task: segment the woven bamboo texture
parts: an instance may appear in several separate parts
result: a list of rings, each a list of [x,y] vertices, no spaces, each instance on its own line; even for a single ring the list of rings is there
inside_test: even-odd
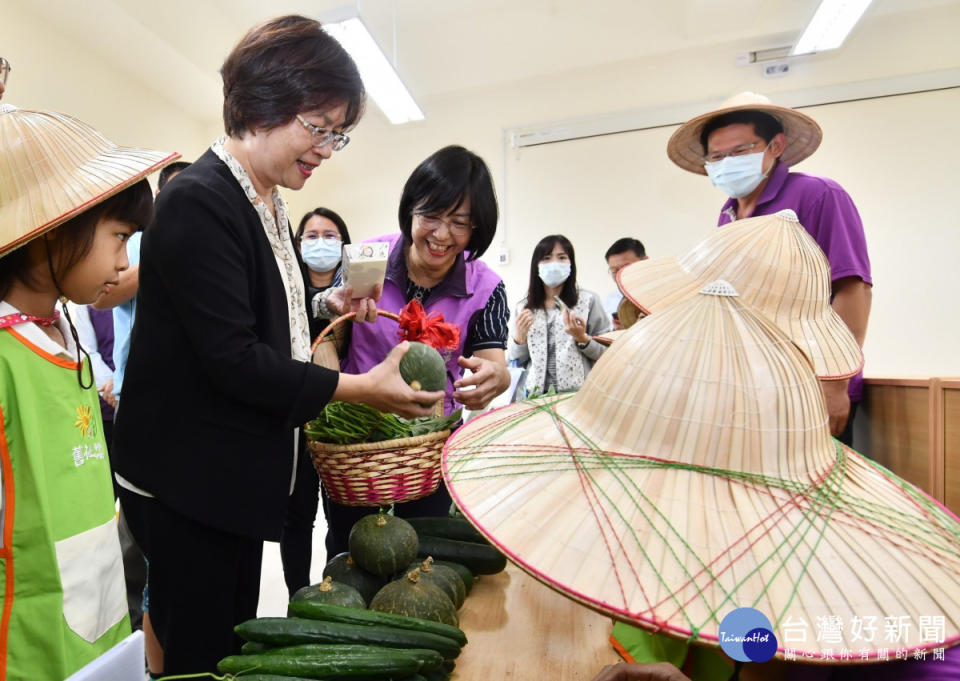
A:
[[[330,498],[339,503],[350,506],[379,506],[415,500],[430,494],[438,488],[441,479],[440,458],[444,443],[450,434],[448,430],[421,436],[378,442],[349,445],[339,445],[310,441],[309,446],[316,469]]]
[[[823,379],[841,379],[856,375],[862,367],[863,357],[855,338],[830,305],[830,267],[823,252],[802,226],[792,211],[786,210],[773,215],[743,219],[718,229],[682,256],[650,259],[631,264],[618,272],[618,283],[625,296],[646,313],[657,312],[680,300],[694,296],[710,282],[720,279],[730,282],[744,301],[769,318],[809,356],[819,377]]]
[[[805,357],[775,325],[731,295],[698,295],[663,310],[624,332],[599,360],[578,393],[515,404],[469,421],[450,438],[444,453],[444,477],[457,504],[482,533],[529,573],[591,608],[649,629],[716,646],[721,618],[736,607],[752,606],[771,618],[782,656],[786,647],[816,655],[847,648],[874,660],[886,648],[925,649],[948,646],[960,639],[960,527],[955,516],[919,490],[832,439],[818,381]],[[909,617],[913,623],[898,646],[883,638],[887,617]],[[836,617],[846,624],[835,640],[819,640],[817,626]],[[879,632],[871,641],[857,640],[852,618],[873,623]],[[921,622],[940,622],[943,642],[921,639]],[[804,623],[805,641],[788,639]]]
[[[81,121],[63,114],[22,109],[0,103],[0,256],[110,197],[178,158],[180,154],[118,146]]]
[[[751,92],[741,92],[727,99],[716,109],[693,118],[679,127],[668,140],[667,151],[668,157],[680,167],[691,172],[706,175],[703,159],[704,150],[699,138],[704,127],[711,119],[728,112],[748,110],[765,112],[776,118],[782,125],[786,138],[786,145],[779,161],[792,167],[811,155],[818,147],[822,139],[822,130],[814,120],[802,112],[774,104],[765,96]]]
[[[415,500],[430,494],[438,488],[441,478],[440,459],[443,446],[451,430],[421,436],[368,443],[345,445],[318,442],[308,437],[308,443],[315,467],[330,498],[341,505],[373,507]],[[354,318],[356,313],[351,312],[335,319],[314,341],[311,350],[315,363],[339,371],[339,353],[344,347],[346,322]],[[380,311],[379,315],[398,321],[399,317],[392,313]],[[442,401],[438,407],[442,416]]]

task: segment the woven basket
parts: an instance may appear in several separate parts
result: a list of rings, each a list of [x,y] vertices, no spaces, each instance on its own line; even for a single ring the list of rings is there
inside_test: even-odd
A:
[[[376,442],[342,445],[315,441],[308,436],[308,444],[314,464],[329,497],[334,501],[343,505],[373,507],[411,501],[431,494],[438,488],[441,478],[440,466],[442,449],[451,430],[419,436]],[[355,317],[353,312],[335,319],[314,342],[311,350],[316,363],[335,369],[339,367],[337,350],[343,348],[339,343],[330,341],[341,334],[340,329],[344,322]],[[398,315],[381,311],[378,315],[399,321]],[[442,414],[442,400],[437,405]]]

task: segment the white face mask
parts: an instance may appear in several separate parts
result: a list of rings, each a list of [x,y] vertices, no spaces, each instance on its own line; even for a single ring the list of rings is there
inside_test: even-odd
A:
[[[304,261],[311,270],[319,273],[328,272],[336,268],[341,259],[342,242],[335,239],[328,239],[318,238],[316,239],[305,239],[301,241],[301,254]]]
[[[547,287],[556,287],[565,282],[570,275],[571,271],[571,266],[569,262],[565,262],[552,261],[538,264],[538,273],[541,280]]]
[[[704,164],[708,175],[715,186],[732,198],[737,199],[748,195],[756,189],[765,178],[767,174],[762,170],[764,151],[736,156],[728,156],[717,162],[708,162]]]

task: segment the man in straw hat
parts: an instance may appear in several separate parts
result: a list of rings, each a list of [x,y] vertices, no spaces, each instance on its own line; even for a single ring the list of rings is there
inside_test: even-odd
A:
[[[0,104],[0,415],[0,574],[6,585],[0,601],[0,679],[64,679],[120,642],[130,631],[114,499],[100,410],[89,359],[66,312],[64,320],[55,307],[58,297],[89,305],[129,266],[124,246],[131,233],[149,223],[153,215],[151,192],[145,177],[177,158],[179,154],[117,146],[89,126],[69,116]]]
[[[777,325],[745,304],[730,284],[720,281],[630,327],[604,354],[577,393],[513,404],[470,421],[449,438],[443,454],[443,473],[455,502],[472,524],[517,565],[546,584],[590,608],[651,631],[717,649],[742,662],[778,660],[842,666],[897,660],[892,651],[899,649],[929,674],[920,678],[957,678],[960,661],[947,649],[960,641],[960,524],[953,514],[920,490],[830,437],[824,399],[810,360]],[[762,651],[725,646],[761,627],[776,639]],[[882,664],[871,672],[874,679],[918,678]],[[728,624],[728,617],[746,607],[754,614]]]
[[[730,98],[718,108],[696,117],[682,125],[670,138],[667,150],[669,158],[683,169],[710,177],[713,184],[730,197],[721,210],[719,226],[747,217],[771,214],[784,209],[793,210],[802,224],[826,254],[831,268],[833,306],[863,347],[871,303],[872,285],[870,266],[862,222],[853,201],[840,185],[831,179],[793,172],[789,168],[811,155],[821,143],[822,131],[812,118],[796,110],[772,104],[767,97],[745,91]],[[847,444],[851,444],[853,415],[862,396],[862,373],[848,381],[823,382],[823,387],[829,413],[831,433]]]

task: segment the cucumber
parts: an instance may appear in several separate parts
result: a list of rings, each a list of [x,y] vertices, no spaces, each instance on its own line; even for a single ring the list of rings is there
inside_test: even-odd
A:
[[[448,561],[434,560],[433,565],[450,567],[456,571],[463,581],[467,595],[470,592],[474,583],[474,576],[470,569],[462,564]]]
[[[299,645],[273,648],[263,654],[277,654],[291,656],[304,656],[317,657],[339,653],[361,653],[376,654],[380,651],[386,650],[395,655],[406,655],[414,658],[420,663],[421,667],[419,671],[430,671],[441,668],[445,669],[443,656],[433,649],[399,648],[387,648],[369,645],[333,644],[301,644]]]
[[[412,656],[393,654],[384,648],[376,653],[343,653],[319,657],[311,656],[291,656],[264,654],[260,655],[235,655],[226,657],[218,663],[217,668],[221,673],[240,674],[245,672],[263,674],[277,674],[283,676],[295,676],[313,679],[323,679],[331,676],[349,678],[375,675],[392,676],[401,676],[416,673],[420,667],[420,662]]]
[[[431,556],[437,561],[448,561],[460,563],[468,568],[475,574],[495,574],[504,570],[506,566],[506,557],[495,548],[491,546],[443,538],[420,535],[419,540],[419,555],[424,557]]]
[[[489,541],[466,520],[462,518],[444,517],[418,517],[404,519],[414,527],[418,535],[424,535],[432,537],[438,537],[488,545]]]
[[[266,674],[244,674],[239,678],[243,681],[315,681],[312,679],[307,679],[304,677],[293,677],[284,675]]]
[[[241,654],[258,654],[265,653],[276,648],[277,647],[266,644],[253,641],[247,641],[241,646]]]
[[[453,639],[427,632],[370,625],[360,625],[291,617],[287,618],[260,618],[249,620],[236,626],[234,631],[245,640],[280,646],[287,646],[307,643],[366,644],[397,648],[426,648],[435,650],[446,658],[454,658],[460,653],[460,645]],[[308,604],[319,605],[309,601],[301,601],[296,604],[302,606]]]
[[[288,604],[288,615],[304,618],[366,626],[385,627],[429,633],[452,640],[461,646],[467,644],[467,638],[463,631],[457,627],[427,620],[373,611],[355,609],[310,601],[303,601]]]

